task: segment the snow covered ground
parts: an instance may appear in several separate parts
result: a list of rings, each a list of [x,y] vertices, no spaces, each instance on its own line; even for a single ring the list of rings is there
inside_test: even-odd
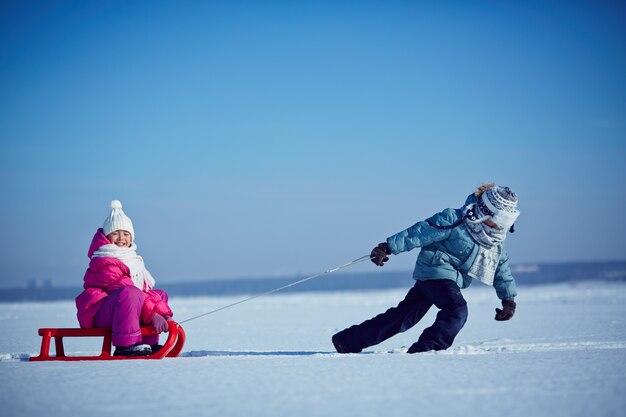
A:
[[[300,293],[260,298],[184,324],[188,339],[182,357],[155,361],[61,362],[27,363],[26,358],[39,352],[38,327],[77,327],[73,302],[19,303],[0,303],[0,400],[3,416],[45,415],[49,417],[74,415],[101,416],[387,416],[498,416],[625,416],[626,408],[626,284],[588,283],[583,284],[521,287],[516,315],[510,323],[493,321],[494,310],[499,304],[492,289],[478,284],[464,292],[471,316],[452,348],[444,352],[409,355],[403,352],[434,319],[434,310],[414,328],[358,355],[336,355],[329,340],[335,331],[368,318],[397,303],[406,292],[397,290],[353,293]],[[171,303],[179,321],[240,299],[224,297],[172,298]],[[82,339],[66,339],[68,352],[98,352],[98,342]]]

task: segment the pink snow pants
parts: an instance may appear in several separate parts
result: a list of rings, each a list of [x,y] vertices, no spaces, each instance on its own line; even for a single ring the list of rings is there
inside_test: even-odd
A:
[[[112,327],[112,345],[125,347],[139,343],[143,343],[151,345],[158,343],[159,335],[142,337],[140,326],[140,316],[145,297],[142,291],[134,286],[126,286],[109,294],[103,301],[95,317],[94,327]],[[164,290],[155,290],[167,304],[168,296]]]

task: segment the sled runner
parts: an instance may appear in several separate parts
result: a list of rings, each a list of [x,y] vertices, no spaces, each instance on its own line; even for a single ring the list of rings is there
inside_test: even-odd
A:
[[[180,353],[185,342],[186,336],[182,327],[177,322],[168,321],[169,330],[168,337],[162,348],[159,351],[148,356],[137,356],[133,357],[119,356],[113,356],[111,353],[111,328],[39,328],[39,335],[43,337],[39,356],[30,357],[29,361],[68,361],[91,360],[115,360],[138,359],[161,359],[165,357],[177,357]],[[103,337],[102,351],[99,356],[66,356],[63,344],[63,337]],[[141,327],[142,336],[146,336],[156,334],[153,326]],[[51,337],[54,337],[56,355],[51,357],[50,353]]]

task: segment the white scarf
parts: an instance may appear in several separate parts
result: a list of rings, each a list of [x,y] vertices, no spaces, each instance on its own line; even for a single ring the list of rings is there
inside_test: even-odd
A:
[[[478,253],[469,270],[468,275],[488,285],[493,285],[496,271],[499,263],[503,248],[503,241],[505,240],[507,231],[506,229],[495,229],[485,225],[483,222],[487,218],[477,219],[473,216],[470,207],[470,215],[465,220],[465,224],[469,233],[479,245]]]
[[[130,247],[120,247],[113,244],[102,245],[98,250],[93,253],[92,257],[106,257],[119,259],[121,261],[129,268],[132,280],[135,286],[142,290],[150,289],[154,287],[155,281],[151,274],[145,267],[144,262],[141,256],[137,255],[137,246],[133,242]]]

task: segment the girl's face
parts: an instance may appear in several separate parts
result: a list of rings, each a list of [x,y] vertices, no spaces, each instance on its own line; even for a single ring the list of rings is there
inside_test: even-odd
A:
[[[131,234],[127,231],[121,230],[116,230],[107,235],[107,238],[110,242],[119,247],[130,247],[132,242],[132,238]]]

